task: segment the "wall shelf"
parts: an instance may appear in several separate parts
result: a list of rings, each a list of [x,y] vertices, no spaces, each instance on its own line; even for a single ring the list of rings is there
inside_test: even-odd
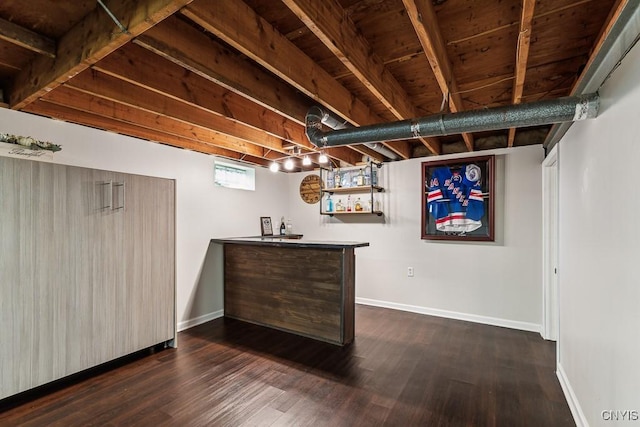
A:
[[[327,215],[331,216],[338,215],[362,215],[364,214],[369,215],[373,215],[382,216],[384,212],[380,211],[371,211],[365,210],[367,211],[349,211],[327,212],[325,211],[320,213],[323,215]]]
[[[329,216],[362,215],[372,215],[383,216],[381,194],[385,191],[381,184],[381,170],[382,164],[370,161],[363,165],[353,167],[330,169],[320,168],[320,174],[322,185],[320,192],[320,214]],[[361,204],[362,210],[355,210],[357,202]],[[344,209],[339,210],[338,205]]]
[[[364,185],[366,186],[345,187],[326,189],[321,189],[322,193],[337,194],[362,193],[367,193],[372,190],[376,192],[383,192],[385,189],[379,186]]]

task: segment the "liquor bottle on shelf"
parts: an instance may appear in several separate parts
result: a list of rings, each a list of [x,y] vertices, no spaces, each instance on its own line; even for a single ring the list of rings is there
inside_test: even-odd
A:
[[[340,188],[341,186],[341,176],[339,168],[336,168],[334,174],[334,188]]]
[[[286,233],[286,227],[284,217],[285,216],[281,217],[281,222],[279,231],[280,235],[285,235]]]
[[[345,208],[341,200],[342,199],[338,199],[338,202],[336,204],[336,209],[335,207],[336,212],[342,212],[346,209]]]
[[[360,198],[358,197],[355,202],[354,209],[357,212],[363,211],[363,207]]]
[[[363,172],[363,169],[360,169],[358,174],[356,178],[356,185],[359,186],[364,186],[365,184],[365,176]]]
[[[335,180],[334,182],[335,175],[333,170],[328,170],[327,173],[327,188],[334,188],[335,186]]]
[[[347,212],[351,212],[352,210],[352,206],[351,197],[352,196],[348,195],[347,200],[347,205],[346,210]]]
[[[367,165],[365,168],[364,177],[365,182],[364,185],[371,185],[371,165]]]
[[[326,212],[333,212],[333,199],[332,201],[330,193],[327,197],[326,204]]]

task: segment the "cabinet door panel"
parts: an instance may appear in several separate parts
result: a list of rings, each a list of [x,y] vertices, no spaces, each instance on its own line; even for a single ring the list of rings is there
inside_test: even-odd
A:
[[[125,233],[128,239],[126,247],[126,280],[128,285],[126,290],[127,308],[124,317],[127,343],[134,348],[140,348],[174,338],[175,332],[174,296],[175,292],[175,199],[175,182],[171,180],[132,175],[127,177],[125,217],[126,218]]]
[[[34,289],[32,275],[34,242],[30,204],[31,185],[31,162],[18,159],[0,157],[0,232],[0,325],[0,361],[0,399],[28,388],[33,385],[31,368],[32,354],[31,349],[34,342],[32,306]]]
[[[97,232],[99,225],[100,205],[98,199],[99,193],[96,189],[95,172],[89,169],[73,167],[66,167],[64,177],[64,184],[66,188],[65,198],[59,201],[65,205],[64,216],[60,221],[65,223],[65,236],[58,236],[63,242],[63,262],[67,265],[66,276],[59,284],[60,288],[65,290],[61,293],[59,327],[64,330],[64,335],[59,337],[60,356],[65,361],[63,375],[77,372],[93,365],[92,353],[94,352],[93,309],[94,287],[97,267],[96,262],[99,255],[95,249]]]
[[[55,374],[60,363],[64,364],[64,354],[59,354],[61,349],[57,341],[67,333],[59,320],[61,313],[60,307],[66,300],[66,292],[68,284],[68,265],[65,261],[66,241],[66,224],[64,220],[66,213],[66,191],[64,173],[66,168],[48,163],[33,163],[32,168],[32,185],[30,205],[32,220],[31,228],[34,234],[33,263],[32,277],[33,289],[31,306],[34,341],[31,351],[32,374],[34,385],[46,383],[56,378]]]
[[[112,196],[113,184],[120,176],[116,173],[96,170],[92,172],[97,193],[96,200],[99,207],[96,216],[97,220],[93,236],[93,262],[94,268],[92,281],[87,285],[92,286],[92,330],[91,337],[87,337],[87,341],[92,343],[90,358],[92,364],[101,363],[123,355],[119,350],[118,337],[117,331],[119,319],[117,295],[118,289],[124,286],[124,270],[125,266],[124,243],[124,221],[122,213],[114,210]],[[103,202],[108,199],[109,205]]]

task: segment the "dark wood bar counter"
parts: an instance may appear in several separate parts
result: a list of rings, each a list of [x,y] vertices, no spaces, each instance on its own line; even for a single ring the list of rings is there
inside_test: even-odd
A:
[[[339,345],[352,343],[354,336],[355,285],[355,248],[370,245],[362,242],[339,242],[298,240],[256,237],[249,238],[212,239],[212,243],[223,245],[224,267],[224,316],[286,331]]]

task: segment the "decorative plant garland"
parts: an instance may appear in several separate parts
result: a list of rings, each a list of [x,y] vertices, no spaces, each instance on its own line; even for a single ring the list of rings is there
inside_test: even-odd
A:
[[[45,141],[41,141],[29,136],[18,136],[4,133],[0,133],[0,142],[15,144],[34,150],[48,150],[54,152],[60,151],[62,146]]]

